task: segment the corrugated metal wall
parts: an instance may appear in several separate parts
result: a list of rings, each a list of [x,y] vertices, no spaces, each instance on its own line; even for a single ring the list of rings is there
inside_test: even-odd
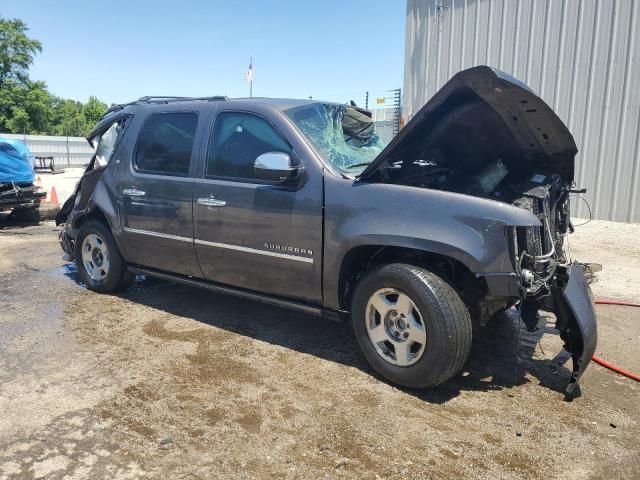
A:
[[[81,137],[50,136],[40,135],[29,135],[0,133],[0,137],[20,140],[24,142],[30,150],[33,156],[53,156],[56,167],[63,168],[66,166],[84,166],[88,164],[94,154],[94,150],[89,144],[85,138]]]
[[[498,68],[525,82],[554,109],[573,133],[578,149],[576,186],[588,188],[587,198],[595,219],[640,222],[640,64],[640,18],[640,1],[630,0],[407,0],[404,100],[404,114],[410,118],[456,71],[483,64]],[[588,212],[584,203],[577,199],[573,201],[573,216],[587,217]]]

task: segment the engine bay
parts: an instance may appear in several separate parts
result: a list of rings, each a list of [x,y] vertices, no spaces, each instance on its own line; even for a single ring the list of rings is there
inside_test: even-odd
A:
[[[564,242],[565,234],[572,230],[569,215],[569,186],[558,173],[546,170],[527,170],[520,168],[510,169],[507,165],[515,163],[497,159],[485,162],[481,168],[473,173],[451,166],[456,162],[448,162],[427,157],[409,162],[405,161],[390,165],[386,172],[391,183],[400,183],[411,186],[447,191],[490,199],[506,203],[531,211],[541,221],[541,227],[516,228],[513,233],[513,246],[517,263],[514,267],[521,277],[527,296],[541,296],[549,291],[549,283],[557,265],[566,263],[567,259],[564,252]]]

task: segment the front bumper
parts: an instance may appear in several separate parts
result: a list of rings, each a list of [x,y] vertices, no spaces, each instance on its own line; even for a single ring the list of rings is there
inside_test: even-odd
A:
[[[554,313],[556,317],[556,327],[564,344],[564,348],[571,356],[573,365],[571,378],[565,392],[565,399],[569,401],[580,396],[579,380],[591,360],[596,348],[597,340],[597,318],[592,293],[589,285],[594,279],[593,275],[594,269],[577,261],[570,265],[557,267],[549,283],[548,294],[528,296],[515,274],[485,274],[481,276],[486,282],[489,298],[511,299],[515,303],[520,300],[519,312],[523,321],[529,331],[536,331],[539,318],[537,310],[541,309]]]
[[[61,230],[59,234],[59,242],[62,249],[66,254],[65,259],[69,261],[73,261],[75,257],[75,231],[71,231],[70,229],[67,229],[65,224]]]
[[[558,280],[552,290],[553,311],[556,315],[556,326],[564,343],[565,350],[571,354],[573,366],[571,378],[565,393],[565,399],[569,401],[580,396],[580,388],[578,382],[592,358],[597,344],[597,320],[592,292],[587,281],[585,265],[575,262],[571,265],[563,269],[557,273]]]
[[[34,207],[38,205],[42,198],[46,196],[46,192],[39,192],[37,187],[31,184],[29,185],[3,184],[0,187],[0,211],[16,208],[23,208]]]

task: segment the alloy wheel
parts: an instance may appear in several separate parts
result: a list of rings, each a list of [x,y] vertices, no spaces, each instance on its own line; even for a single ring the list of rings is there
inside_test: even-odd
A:
[[[412,365],[420,359],[424,352],[427,340],[426,329],[423,317],[413,300],[405,292],[392,288],[378,289],[370,298],[365,311],[368,336],[377,353],[388,362],[396,366],[405,367]]]
[[[91,279],[95,281],[103,281],[107,276],[109,272],[109,254],[107,246],[105,242],[99,235],[91,233],[84,238],[82,245],[82,260],[84,268]]]

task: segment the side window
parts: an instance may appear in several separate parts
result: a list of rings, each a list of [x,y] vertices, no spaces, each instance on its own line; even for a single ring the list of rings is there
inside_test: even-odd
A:
[[[112,124],[107,130],[96,138],[92,140],[93,144],[96,145],[96,168],[107,165],[111,159],[117,142],[123,133],[126,120],[126,118]]]
[[[134,164],[137,170],[148,173],[177,176],[186,176],[189,170],[197,122],[197,113],[164,113],[152,115],[145,121],[139,136],[134,160]]]
[[[271,152],[278,152],[291,153],[291,148],[281,135],[265,120],[255,115],[246,113],[224,112],[217,116],[208,148],[206,176],[217,176],[247,179],[251,180],[256,179],[254,168],[254,163],[257,157],[264,153]]]

